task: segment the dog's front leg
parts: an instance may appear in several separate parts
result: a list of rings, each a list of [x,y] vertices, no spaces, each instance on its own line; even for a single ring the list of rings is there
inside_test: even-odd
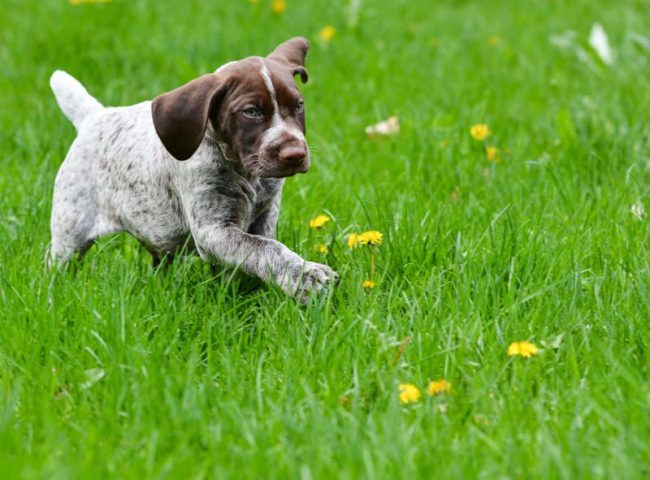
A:
[[[276,235],[276,229],[279,215],[280,205],[280,196],[278,194],[268,209],[258,216],[248,230],[249,233],[274,239]]]
[[[274,282],[287,294],[297,297],[302,303],[306,303],[311,293],[325,291],[338,281],[338,275],[326,265],[306,261],[297,254],[278,241],[262,236],[247,233],[236,227],[215,224],[197,229],[193,234],[196,245],[201,257],[210,262],[218,262],[240,268],[245,272],[258,277],[267,282]]]

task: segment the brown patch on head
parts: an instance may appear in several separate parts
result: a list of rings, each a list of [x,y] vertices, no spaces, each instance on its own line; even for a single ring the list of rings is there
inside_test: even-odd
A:
[[[226,156],[232,160],[237,160],[243,163],[254,155],[259,147],[259,141],[264,131],[271,127],[274,108],[273,100],[266,87],[260,72],[262,66],[259,57],[250,57],[229,65],[217,74],[226,76],[229,80],[231,87],[220,109],[213,112],[210,119],[218,140],[224,144]]]
[[[280,62],[272,59],[265,59],[265,65],[272,83],[275,96],[281,116],[286,124],[292,127],[299,129],[304,134],[306,130],[304,108],[302,95],[295,82],[293,72]],[[297,108],[302,106],[302,110]]]
[[[246,171],[253,175],[265,177],[282,177],[306,171],[309,165],[308,149],[304,137],[305,127],[304,108],[301,95],[293,77],[298,74],[304,82],[309,78],[303,64],[309,45],[304,38],[295,38],[280,45],[267,57],[251,57],[225,65],[213,74],[201,77],[173,91],[158,97],[151,103],[155,128],[165,147],[176,159],[183,160],[189,158],[197,149],[204,137],[209,119],[217,139],[224,147],[225,154],[230,160],[239,162]]]

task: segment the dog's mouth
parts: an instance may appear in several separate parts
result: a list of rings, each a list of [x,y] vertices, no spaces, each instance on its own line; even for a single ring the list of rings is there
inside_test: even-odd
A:
[[[297,161],[283,161],[279,156],[269,157],[265,155],[254,154],[248,157],[242,163],[246,171],[251,175],[263,178],[284,178],[293,176],[297,174],[308,173],[311,161],[310,156],[307,152],[307,155]]]

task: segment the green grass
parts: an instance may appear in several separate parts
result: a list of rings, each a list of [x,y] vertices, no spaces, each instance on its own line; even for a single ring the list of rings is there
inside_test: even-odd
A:
[[[650,262],[648,219],[637,220],[629,208],[638,201],[650,206],[650,52],[629,33],[648,34],[650,5],[647,0],[567,1],[289,0],[285,14],[272,15],[269,1],[115,1],[102,5],[70,6],[66,1],[4,0],[0,13],[0,245],[0,470],[4,478],[647,478],[650,473]],[[303,87],[308,111],[308,135],[314,158],[311,173],[287,181],[278,238],[310,260],[327,262],[343,276],[333,296],[303,308],[273,288],[251,288],[250,281],[226,272],[216,276],[197,258],[177,259],[165,273],[152,271],[148,254],[125,234],[101,240],[72,273],[54,275],[44,271],[53,180],[75,132],[61,113],[47,85],[51,71],[61,67],[80,79],[104,104],[123,105],[154,97],[232,59],[267,52],[293,34],[313,39],[307,63],[312,80]],[[347,234],[370,228],[386,235],[376,257],[376,290],[365,293],[360,283],[368,276],[369,252],[346,248]],[[429,378],[451,381],[453,393],[401,407],[396,386],[406,381],[424,388]],[[617,53],[613,67],[604,66],[586,43],[593,22],[602,22]],[[367,140],[363,128],[394,114],[401,118],[401,134],[381,141]],[[486,122],[493,132],[486,142],[502,150],[500,163],[487,162],[483,144],[470,138],[469,127]],[[509,343],[528,339],[544,349],[540,356],[529,359],[507,357]],[[335,219],[324,232],[309,231],[307,219],[324,211]],[[563,50],[548,40],[569,30],[577,32],[573,46]],[[329,46],[318,42],[318,31],[329,23],[338,30]],[[332,243],[327,258],[314,250],[324,239]],[[400,342],[411,339],[400,357]]]

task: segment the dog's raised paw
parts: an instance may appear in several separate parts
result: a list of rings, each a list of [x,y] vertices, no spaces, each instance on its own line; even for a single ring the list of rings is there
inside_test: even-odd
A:
[[[294,270],[288,277],[283,289],[295,297],[302,304],[307,304],[311,296],[324,294],[328,293],[332,287],[338,284],[340,278],[338,274],[332,270],[329,266],[313,262],[305,262]]]

